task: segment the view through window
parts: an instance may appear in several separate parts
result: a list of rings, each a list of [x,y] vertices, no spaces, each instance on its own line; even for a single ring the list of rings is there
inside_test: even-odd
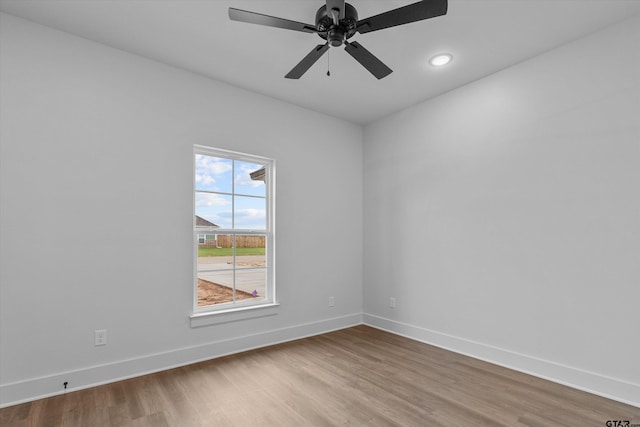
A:
[[[265,158],[204,147],[194,147],[194,186],[194,239],[196,258],[195,311],[225,309],[274,302],[274,293],[272,270],[273,248],[271,201],[272,187],[273,161]]]

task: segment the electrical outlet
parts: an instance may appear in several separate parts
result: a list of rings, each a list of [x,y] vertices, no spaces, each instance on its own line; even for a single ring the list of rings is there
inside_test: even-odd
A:
[[[95,346],[103,346],[107,344],[107,331],[105,330],[96,330],[95,333],[94,338],[95,342]]]
[[[397,308],[396,307],[396,298],[394,297],[390,297],[389,300],[389,307],[393,309]]]
[[[335,301],[333,296],[330,296],[329,299],[328,303],[329,307],[334,307],[335,305]]]

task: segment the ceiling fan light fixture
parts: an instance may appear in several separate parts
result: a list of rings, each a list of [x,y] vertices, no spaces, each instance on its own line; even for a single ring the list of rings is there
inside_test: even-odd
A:
[[[452,61],[453,57],[451,54],[446,53],[443,53],[436,55],[429,59],[429,64],[434,67],[440,67],[444,66],[448,64]]]

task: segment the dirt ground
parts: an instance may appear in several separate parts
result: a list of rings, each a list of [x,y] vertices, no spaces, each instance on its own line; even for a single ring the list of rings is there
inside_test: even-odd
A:
[[[220,285],[216,283],[198,278],[198,306],[203,306],[227,302],[231,302],[233,298],[233,290],[229,287]],[[255,297],[251,294],[240,290],[236,290],[236,300],[243,300]]]

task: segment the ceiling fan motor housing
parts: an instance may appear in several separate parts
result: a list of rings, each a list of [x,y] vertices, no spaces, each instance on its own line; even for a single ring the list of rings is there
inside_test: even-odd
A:
[[[316,14],[316,28],[320,37],[328,41],[331,46],[336,47],[341,46],[344,42],[355,34],[358,18],[356,9],[348,3],[345,3],[344,18],[339,20],[337,26],[334,22],[332,15],[327,12],[326,4],[319,8]]]

